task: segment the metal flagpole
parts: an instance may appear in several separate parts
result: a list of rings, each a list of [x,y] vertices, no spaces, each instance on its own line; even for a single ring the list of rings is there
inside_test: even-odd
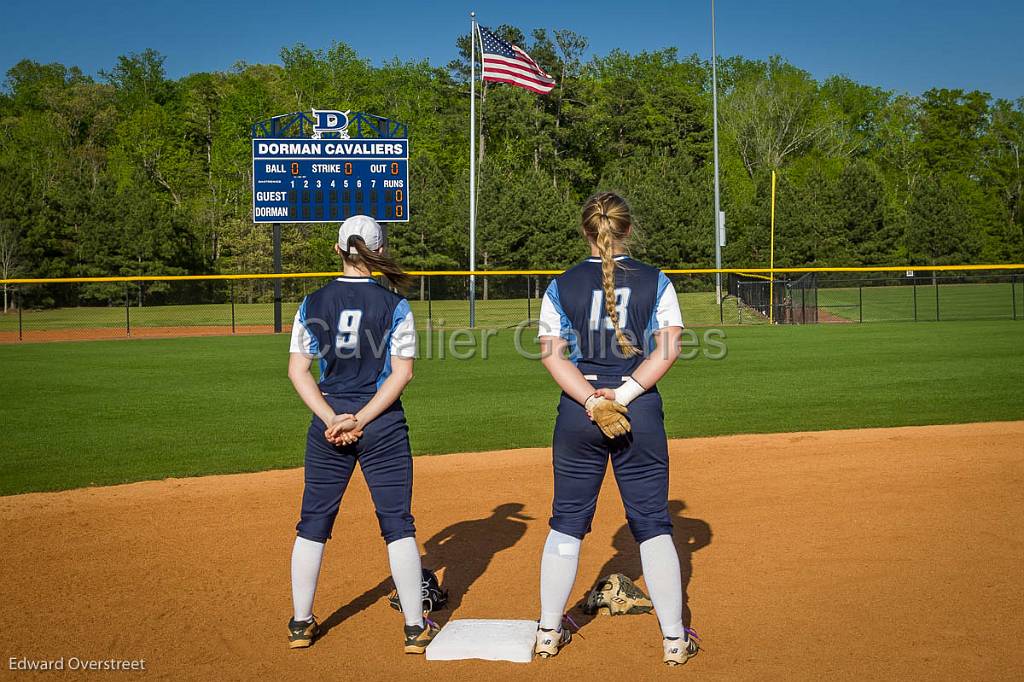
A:
[[[771,182],[770,240],[770,285],[769,308],[769,322],[774,324],[774,248],[775,226],[775,209],[776,187],[776,172],[772,169]]]
[[[714,167],[714,214],[715,266],[718,271],[722,268],[721,249],[721,228],[719,166],[718,132],[717,97],[717,58],[714,1],[711,0],[712,48],[713,104],[713,145]],[[716,272],[716,304],[720,305],[722,300],[721,272]]]
[[[470,113],[470,175],[469,210],[470,224],[469,247],[469,268],[471,272],[475,272],[476,192],[476,131],[475,80],[476,74],[475,63],[476,29],[475,12],[470,12],[471,22],[471,90]],[[475,328],[475,275],[471,274],[469,282],[469,328]]]

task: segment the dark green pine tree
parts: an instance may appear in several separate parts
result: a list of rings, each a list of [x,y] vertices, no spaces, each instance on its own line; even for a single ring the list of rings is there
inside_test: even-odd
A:
[[[843,264],[857,266],[894,264],[899,235],[895,227],[885,220],[885,189],[882,177],[872,162],[858,159],[846,166],[840,175],[835,196],[835,212],[839,230],[849,242],[849,256]]]
[[[907,233],[907,250],[912,264],[923,265],[935,265],[965,263],[971,263],[982,249],[982,233],[969,222],[969,212],[963,198],[965,187],[969,180],[953,174],[937,174],[924,179],[916,186],[908,208]]]

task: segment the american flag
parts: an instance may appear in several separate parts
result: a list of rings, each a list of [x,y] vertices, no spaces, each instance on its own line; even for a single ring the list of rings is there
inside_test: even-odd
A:
[[[487,81],[508,83],[539,94],[546,94],[555,87],[555,80],[549,75],[521,48],[504,40],[483,26],[479,27],[482,49],[482,78]]]

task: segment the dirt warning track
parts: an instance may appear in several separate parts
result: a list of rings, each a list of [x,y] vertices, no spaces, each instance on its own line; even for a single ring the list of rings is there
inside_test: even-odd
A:
[[[18,331],[0,331],[0,344],[10,344],[44,342],[89,341],[100,340],[124,340],[142,338],[174,338],[266,334],[274,334],[273,325],[238,325],[234,328],[224,325],[183,325],[181,326],[135,326],[128,333],[124,327],[81,327],[46,329],[27,329],[19,336]],[[290,333],[291,324],[283,325],[283,333]]]
[[[558,658],[522,665],[473,661],[441,663],[401,654],[401,619],[382,599],[390,589],[386,555],[364,482],[353,480],[327,550],[315,612],[327,626],[326,635],[309,651],[287,651],[285,626],[290,614],[289,557],[301,488],[301,470],[148,482],[114,487],[0,498],[0,655],[5,679],[30,678],[34,674],[9,671],[11,659],[145,659],[145,672],[117,673],[156,679],[437,679],[652,679],[699,675],[727,679],[1009,679],[1024,669],[1024,588],[1024,422],[695,439],[672,442],[671,499],[693,627],[702,635],[706,650],[681,670],[662,667],[657,622],[654,615],[592,619]],[[549,450],[527,450],[417,458],[414,510],[426,564],[439,570],[454,599],[442,617],[536,618],[539,560],[547,528],[551,483]],[[607,477],[592,535],[585,541],[574,599],[582,596],[596,577],[612,570],[639,577],[639,562],[611,476]]]

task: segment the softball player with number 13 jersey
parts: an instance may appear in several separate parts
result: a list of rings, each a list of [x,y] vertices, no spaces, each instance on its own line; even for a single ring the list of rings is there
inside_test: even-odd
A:
[[[343,495],[357,461],[369,488],[387,549],[390,565],[405,621],[405,653],[422,654],[439,629],[424,617],[421,596],[421,562],[410,508],[413,469],[406,422],[399,395],[411,379],[417,337],[408,301],[380,285],[370,276],[373,271],[381,272],[398,288],[408,283],[408,277],[384,252],[384,236],[379,224],[368,216],[356,215],[341,224],[336,252],[341,256],[345,274],[305,298],[295,318],[290,353],[289,376],[297,392],[313,415],[306,442],[304,491],[291,564],[294,615],[289,624],[289,647],[308,648],[320,631],[312,609],[325,543],[330,537]],[[313,360],[320,362],[319,384],[309,372]]]
[[[668,453],[661,398],[655,386],[679,355],[682,325],[677,296],[667,277],[655,268],[631,259],[623,252],[633,225],[628,204],[615,193],[601,193],[589,198],[582,210],[582,229],[593,255],[553,280],[542,301],[539,335],[543,363],[562,390],[553,437],[554,494],[550,531],[543,550],[541,565],[541,610],[535,650],[540,657],[554,656],[572,637],[561,623],[576,576],[581,540],[588,534],[609,458],[620,490],[630,530],[639,544],[643,573],[663,634],[664,663],[678,665],[697,653],[697,644],[683,625],[681,576],[668,507]]]

